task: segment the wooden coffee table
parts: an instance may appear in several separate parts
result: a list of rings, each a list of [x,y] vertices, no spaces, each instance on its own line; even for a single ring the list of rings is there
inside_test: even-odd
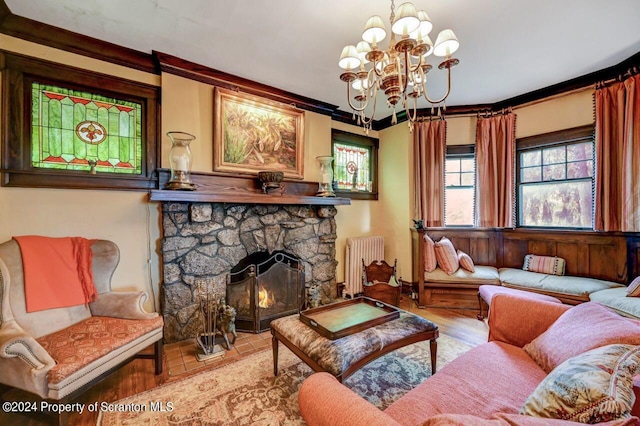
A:
[[[322,371],[331,373],[341,382],[366,364],[390,352],[413,343],[430,340],[430,350],[432,375],[436,370],[438,327],[433,323],[419,316],[379,302],[375,303],[359,300],[368,298],[358,298],[325,306],[298,314],[277,319],[271,322],[274,370],[274,375],[278,376],[278,347],[281,342],[316,372]],[[397,312],[397,316],[389,315],[392,310]],[[300,319],[300,315],[307,318],[304,322]],[[338,317],[344,320],[342,326]],[[384,316],[392,318],[380,320]],[[359,315],[357,321],[352,318]],[[378,314],[375,308],[379,308]]]

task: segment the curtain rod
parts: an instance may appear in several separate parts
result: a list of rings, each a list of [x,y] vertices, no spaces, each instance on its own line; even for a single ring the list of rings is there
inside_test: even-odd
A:
[[[447,114],[446,110],[442,111],[438,116],[424,115],[419,117],[420,121],[432,119],[445,119],[448,117],[453,118],[476,117],[482,116],[484,114],[498,114],[527,107],[568,96],[585,91],[594,91],[599,87],[618,81],[622,81],[627,77],[633,76],[635,74],[640,73],[640,67],[634,66],[629,68],[626,72],[620,74],[616,77],[594,83],[578,88],[521,104],[500,109],[499,111],[494,111],[490,109],[479,109],[474,112],[455,114],[457,113]]]
[[[554,95],[544,98],[532,101],[512,107],[502,108],[498,111],[494,111],[489,109],[479,109],[475,112],[463,113],[455,113],[449,114],[445,111],[441,114],[445,118],[454,118],[475,117],[482,116],[485,114],[494,115],[523,108],[544,102],[560,98],[584,91],[591,90],[595,90],[595,84],[591,84],[591,85]],[[421,120],[428,120],[430,116],[421,116]],[[432,119],[438,119],[441,118],[437,116]],[[609,81],[616,81],[613,79]]]
[[[513,109],[518,109],[530,106],[547,101],[556,99],[589,90],[595,90],[599,87],[613,82],[620,81],[637,73],[640,72],[639,68],[635,66],[628,68],[626,72],[620,74],[616,77],[594,83],[586,86],[561,93],[544,98],[532,101],[522,104],[513,107]]]

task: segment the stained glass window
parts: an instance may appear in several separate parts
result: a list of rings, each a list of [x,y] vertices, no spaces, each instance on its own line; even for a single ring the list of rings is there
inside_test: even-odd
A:
[[[36,168],[89,171],[94,166],[95,171],[124,174],[142,174],[142,137],[141,126],[142,106],[138,103],[111,98],[87,92],[77,91],[55,86],[33,82],[32,87],[31,166]]]
[[[334,154],[335,168],[334,179],[337,183],[337,189],[344,190],[371,191],[370,164],[371,153],[369,148],[338,143],[334,143]]]
[[[334,190],[339,192],[339,196],[360,199],[377,199],[377,158],[378,140],[373,138],[332,129],[332,154],[334,158],[333,164],[334,172],[333,176],[334,182]]]

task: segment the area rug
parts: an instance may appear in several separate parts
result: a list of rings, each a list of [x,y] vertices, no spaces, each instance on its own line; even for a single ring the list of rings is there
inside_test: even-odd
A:
[[[297,397],[300,385],[313,371],[285,347],[280,344],[279,365],[279,377],[273,377],[273,363],[271,350],[262,351],[232,364],[197,374],[103,406],[98,421],[99,426],[148,425],[184,426],[196,425],[304,425],[298,409]],[[353,390],[382,410],[431,375],[430,365],[429,342],[420,342],[392,352],[369,364],[345,380],[345,385]],[[472,347],[449,336],[441,335],[438,340],[438,369]]]

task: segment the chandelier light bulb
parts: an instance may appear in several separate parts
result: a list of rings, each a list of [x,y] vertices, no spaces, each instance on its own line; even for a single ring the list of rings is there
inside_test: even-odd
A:
[[[420,21],[420,24],[417,31],[423,36],[423,38],[428,35],[431,31],[433,27],[433,25],[428,15],[425,10],[421,10],[417,12],[417,15]]]
[[[374,15],[369,18],[366,24],[365,29],[362,35],[362,39],[371,45],[371,46],[376,47],[378,42],[383,41],[386,36],[386,32],[382,18],[378,15]]]
[[[353,89],[357,90],[357,91],[369,89],[369,83],[368,79],[357,79],[353,81],[352,85]]]
[[[360,58],[357,51],[356,47],[352,45],[349,45],[344,47],[338,63],[339,67],[345,70],[352,70],[357,69],[360,65]]]
[[[366,57],[366,54],[371,51],[371,48],[369,44],[365,41],[361,41],[356,45],[356,49],[362,64],[366,64],[370,62]]]
[[[440,32],[437,37],[435,46],[433,52],[435,56],[443,57],[447,57],[453,54],[459,47],[459,43],[457,37],[451,29],[445,29]]]
[[[400,5],[394,21],[391,28],[394,34],[402,36],[407,36],[411,33],[417,30],[421,23],[415,8],[412,3],[407,2]]]

